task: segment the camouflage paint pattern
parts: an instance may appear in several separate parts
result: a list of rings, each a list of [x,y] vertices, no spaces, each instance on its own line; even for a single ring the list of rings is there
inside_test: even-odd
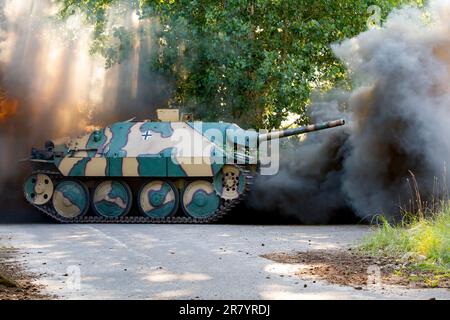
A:
[[[323,130],[344,125],[346,120],[340,119],[341,120],[336,120],[322,123],[303,126],[296,128],[283,130],[279,130],[275,131],[265,134],[259,135],[259,140],[262,141],[274,139],[278,139],[295,135],[316,131]]]
[[[214,214],[219,207],[220,203],[220,199],[218,195],[217,195],[211,182],[204,180],[199,180],[190,183],[186,188],[183,193],[183,197],[182,202],[183,210],[190,216],[196,218],[206,218]]]
[[[305,126],[293,129],[281,130],[265,134],[259,134],[254,131],[241,129],[235,124],[219,122],[210,123],[196,122],[153,122],[147,121],[139,122],[129,121],[116,123],[104,128],[71,140],[64,141],[61,145],[56,145],[55,149],[63,154],[55,156],[55,164],[64,176],[77,177],[102,177],[106,176],[115,177],[213,177],[220,171],[225,163],[232,163],[238,156],[248,160],[255,157],[234,153],[234,145],[242,147],[257,146],[259,141],[274,139],[313,131],[325,129],[345,124],[344,120],[338,120],[320,124]],[[217,137],[210,133],[216,132]],[[215,162],[216,158],[221,161]]]
[[[79,177],[83,176],[94,177],[102,177],[106,176],[117,177],[213,177],[223,166],[219,163],[212,163],[212,155],[222,157],[224,156],[216,150],[217,146],[195,129],[193,124],[180,122],[120,122],[112,125],[102,130],[85,135],[66,143],[64,147],[58,146],[58,149],[63,149],[65,155],[54,160],[61,173],[65,176]],[[200,150],[192,146],[192,140],[204,147]],[[189,136],[186,140],[181,138]]]
[[[174,186],[167,182],[163,181],[152,181],[144,185],[139,194],[139,206],[143,214],[149,217],[157,218],[161,218],[168,217],[175,213],[178,207],[178,197],[177,190]]]
[[[37,205],[41,205],[45,204],[50,201],[53,194],[54,188],[53,182],[47,175],[43,174],[34,174],[28,178],[25,182],[24,187],[25,195],[27,200]]]
[[[79,183],[75,181],[65,181],[58,184],[55,189],[54,194],[52,199],[54,207],[57,213],[63,217],[69,219],[81,216],[86,213],[89,206],[88,194],[85,188]]]
[[[128,189],[122,182],[109,180],[101,183],[97,186],[94,192],[93,199],[93,205],[95,212],[101,216],[109,218],[114,217],[119,217],[123,216],[127,214],[131,204],[131,197],[130,193]]]

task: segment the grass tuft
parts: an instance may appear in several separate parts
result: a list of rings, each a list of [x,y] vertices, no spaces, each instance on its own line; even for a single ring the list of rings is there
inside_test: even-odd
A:
[[[363,251],[373,255],[380,255],[389,256],[403,261],[408,263],[408,268],[426,272],[433,272],[436,278],[450,277],[450,205],[445,205],[437,212],[431,215],[426,218],[422,215],[416,215],[417,218],[408,217],[400,225],[392,225],[385,219],[381,217],[381,224],[375,228],[374,232],[364,239],[360,248]],[[437,279],[431,278],[427,280],[431,283]]]

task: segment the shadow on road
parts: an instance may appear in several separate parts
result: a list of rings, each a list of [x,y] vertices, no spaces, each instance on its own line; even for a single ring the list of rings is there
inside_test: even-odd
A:
[[[258,211],[250,208],[244,203],[237,207],[227,216],[222,219],[220,223],[227,224],[238,224],[249,225],[253,224],[266,225],[282,225],[303,224],[301,220],[297,217],[287,216],[275,211],[270,212],[266,211]],[[0,209],[0,223],[51,223],[54,221],[47,217],[39,211],[29,207],[26,203],[21,203],[14,208],[7,206],[4,210]],[[342,211],[337,214],[333,215],[330,220],[317,224],[357,224],[361,223],[360,219],[355,216],[352,212]]]

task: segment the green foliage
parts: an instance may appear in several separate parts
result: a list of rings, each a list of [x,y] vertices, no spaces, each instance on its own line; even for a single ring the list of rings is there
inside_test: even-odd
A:
[[[140,0],[131,3],[139,11],[141,18],[159,17],[157,36],[159,48],[151,64],[153,69],[173,80],[176,91],[172,104],[185,107],[204,120],[230,120],[250,126],[271,128],[279,126],[289,113],[298,114],[300,124],[308,121],[306,112],[311,91],[315,88],[325,90],[348,78],[345,68],[333,55],[330,44],[352,37],[367,29],[366,21],[374,13],[367,10],[370,5],[379,5],[383,18],[395,7],[403,3],[421,3],[421,0],[314,0]],[[125,60],[127,40],[124,30],[111,36],[104,35],[108,7],[121,1],[107,0],[60,0],[63,4],[61,16],[66,17],[80,10],[85,14],[87,22],[95,25],[94,52],[99,52],[106,57],[108,66]],[[116,45],[110,46],[112,39]]]
[[[111,6],[115,5],[119,14],[125,14],[131,9],[139,9],[139,3],[135,1],[128,2],[126,3],[114,0],[84,0],[80,1],[76,0],[65,0],[63,1],[57,0],[62,3],[62,8],[60,9],[59,16],[64,19],[70,16],[82,12],[86,23],[94,26],[93,39],[91,46],[91,54],[100,54],[105,57],[105,65],[107,69],[115,64],[123,62],[128,58],[133,44],[131,38],[130,30],[128,30],[123,26],[117,26],[113,25],[110,31],[107,27],[108,19],[108,12]]]

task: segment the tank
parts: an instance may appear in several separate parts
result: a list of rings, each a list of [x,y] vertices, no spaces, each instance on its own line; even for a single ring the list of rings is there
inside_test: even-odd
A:
[[[43,149],[32,148],[30,158],[25,160],[31,164],[32,171],[24,184],[24,196],[29,203],[58,222],[67,223],[209,223],[217,221],[232,210],[249,192],[255,178],[260,171],[260,147],[271,140],[344,125],[344,120],[340,120],[259,134],[255,131],[241,129],[236,124],[221,122],[194,122],[191,114],[181,114],[175,109],[159,109],[157,121],[137,121],[133,119],[113,124],[75,138],[65,138],[46,142]]]

